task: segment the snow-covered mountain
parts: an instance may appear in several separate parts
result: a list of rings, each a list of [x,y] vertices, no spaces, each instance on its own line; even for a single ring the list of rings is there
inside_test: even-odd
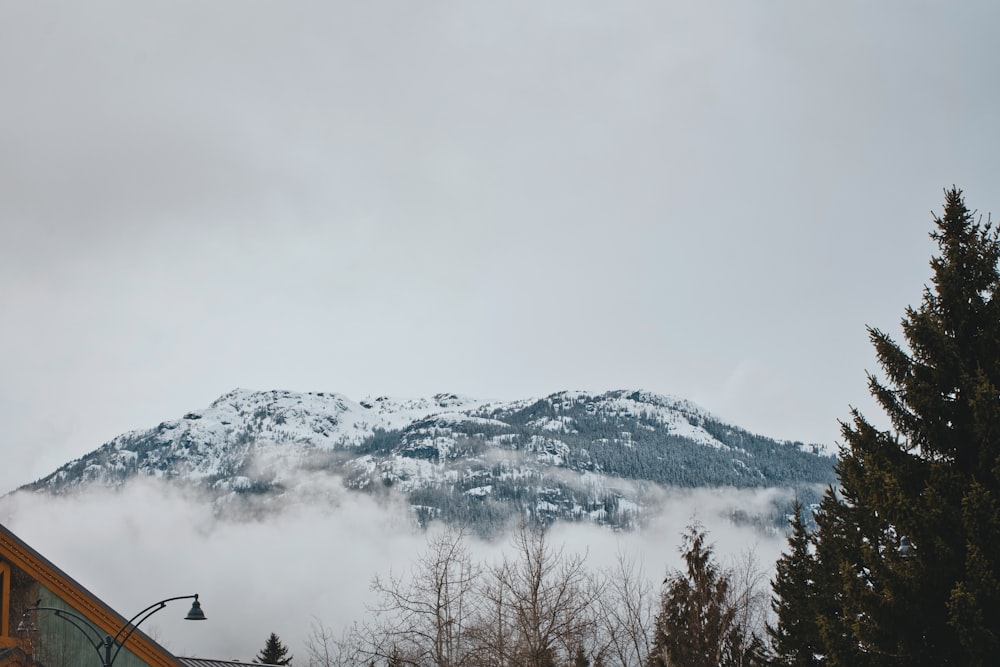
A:
[[[822,447],[769,439],[725,423],[688,401],[641,391],[613,391],[596,395],[583,392],[560,392],[544,398],[494,403],[447,393],[413,401],[380,397],[355,402],[339,393],[233,390],[208,406],[152,428],[124,434],[25,488],[58,495],[97,485],[116,487],[141,475],[204,488],[221,507],[251,496],[256,499],[297,494],[303,474],[323,474],[358,492],[404,494],[419,522],[435,518],[468,521],[486,533],[521,511],[545,518],[588,520],[619,526],[631,526],[662,486],[805,487],[833,482],[833,458],[822,454]]]

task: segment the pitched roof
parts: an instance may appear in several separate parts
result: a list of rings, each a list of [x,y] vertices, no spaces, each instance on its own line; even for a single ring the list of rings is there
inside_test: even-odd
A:
[[[115,635],[128,621],[96,596],[20,539],[0,523],[0,556],[10,562],[47,588],[76,611],[108,634]],[[178,659],[140,630],[136,630],[128,640],[127,649],[152,667],[185,667]]]
[[[178,660],[187,667],[280,667],[258,663],[250,663],[232,660],[232,661],[206,659],[185,657],[179,657]]]

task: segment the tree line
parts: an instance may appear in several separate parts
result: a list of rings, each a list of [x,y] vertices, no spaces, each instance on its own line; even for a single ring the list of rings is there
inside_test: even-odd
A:
[[[997,229],[967,208],[960,189],[946,190],[943,215],[934,217],[932,276],[918,307],[906,308],[901,324],[905,345],[875,327],[868,330],[882,373],[869,375],[869,389],[891,425],[882,430],[854,409],[842,426],[843,441],[836,464],[837,484],[831,484],[814,511],[795,505],[787,549],[776,564],[770,590],[752,561],[733,568],[719,565],[703,528],[693,524],[682,537],[683,568],[668,575],[658,596],[630,560],[622,558],[612,571],[588,573],[581,558],[552,547],[542,526],[524,523],[514,537],[514,554],[491,566],[473,562],[459,532],[434,536],[409,579],[375,579],[374,588],[382,601],[370,618],[339,637],[318,625],[307,647],[311,666],[366,665],[464,667],[561,667],[565,666],[728,667],[747,665],[994,665],[1000,652],[1000,443],[1000,242]]]
[[[449,529],[430,535],[425,552],[418,556],[408,576],[375,577],[372,587],[378,599],[368,618],[340,635],[317,623],[305,645],[310,667],[384,666],[487,667],[626,667],[646,665],[703,664],[749,665],[762,649],[765,635],[766,585],[752,554],[728,569],[717,564],[703,528],[694,523],[683,538],[686,569],[670,574],[660,598],[636,561],[622,553],[613,567],[599,572],[588,568],[584,557],[553,545],[544,524],[524,521],[514,533],[511,550],[497,562],[486,564],[473,560],[462,529]],[[726,662],[688,662],[686,656],[703,655]],[[677,638],[696,635],[705,638],[696,646]]]

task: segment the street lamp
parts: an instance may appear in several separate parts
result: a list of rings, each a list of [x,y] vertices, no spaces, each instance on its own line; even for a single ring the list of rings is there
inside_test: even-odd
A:
[[[103,667],[111,667],[124,645],[142,622],[165,607],[168,602],[184,599],[193,599],[192,605],[184,620],[207,620],[196,594],[191,595],[168,598],[155,603],[139,612],[120,627],[114,636],[107,634],[102,637],[92,623],[83,617],[71,611],[54,607],[42,606],[35,606],[25,609],[18,631],[22,632],[28,629],[28,616],[30,612],[51,611],[56,616],[68,622],[83,633],[89,642],[97,652]]]

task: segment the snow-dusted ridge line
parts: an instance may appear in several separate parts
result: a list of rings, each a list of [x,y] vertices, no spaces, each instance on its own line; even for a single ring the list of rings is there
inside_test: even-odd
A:
[[[179,418],[162,422],[153,429],[137,429],[117,436],[104,446],[120,450],[124,456],[134,457],[136,453],[126,448],[126,443],[158,433],[157,441],[164,442],[182,434],[188,441],[225,442],[232,433],[251,424],[254,438],[276,444],[294,444],[327,449],[356,445],[377,430],[401,430],[418,422],[436,418],[443,423],[475,422],[497,425],[504,424],[484,415],[495,409],[520,410],[544,401],[558,411],[581,403],[613,408],[618,414],[655,416],[671,432],[717,448],[728,448],[699,426],[705,420],[724,421],[691,401],[644,390],[616,390],[600,394],[579,390],[560,391],[543,398],[529,398],[510,401],[484,400],[452,393],[439,393],[429,398],[365,397],[359,402],[337,392],[298,392],[287,390],[258,390],[235,388],[216,399],[207,408],[189,411]],[[69,465],[88,459],[92,454],[71,461]]]
[[[640,507],[648,485],[757,487],[776,484],[825,483],[831,478],[832,464],[800,444],[775,441],[728,424],[690,401],[646,391],[618,390],[605,392],[563,391],[540,398],[489,401],[447,392],[417,399],[373,395],[357,401],[335,392],[258,391],[238,388],[225,393],[209,405],[148,429],[126,433],[25,488],[48,493],[68,493],[94,485],[117,487],[136,477],[150,477],[197,486],[224,506],[239,496],[266,498],[299,493],[302,481],[318,474],[350,489],[377,492],[389,488],[408,497],[423,521],[444,515],[463,520],[500,521],[512,511],[541,508],[569,519],[578,511],[625,528],[631,520],[621,508]]]

